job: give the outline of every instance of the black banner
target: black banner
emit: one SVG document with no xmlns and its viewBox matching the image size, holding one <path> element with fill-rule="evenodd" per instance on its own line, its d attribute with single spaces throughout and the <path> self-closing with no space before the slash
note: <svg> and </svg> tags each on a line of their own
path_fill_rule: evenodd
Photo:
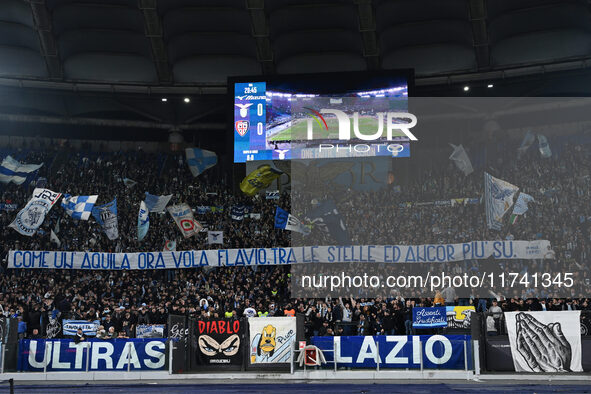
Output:
<svg viewBox="0 0 591 394">
<path fill-rule="evenodd" d="M 243 367 L 244 350 L 247 346 L 244 342 L 244 322 L 240 320 L 232 319 L 195 320 L 192 329 L 195 341 L 192 341 L 193 366 L 198 369 L 208 368 L 217 369 L 221 368 L 239 370 Z"/>
<path fill-rule="evenodd" d="M 169 315 L 168 324 L 168 334 L 173 346 L 172 363 L 172 369 L 173 373 L 182 373 L 188 370 L 188 359 L 187 355 L 190 349 L 189 330 L 186 317 L 179 315 Z"/>
</svg>

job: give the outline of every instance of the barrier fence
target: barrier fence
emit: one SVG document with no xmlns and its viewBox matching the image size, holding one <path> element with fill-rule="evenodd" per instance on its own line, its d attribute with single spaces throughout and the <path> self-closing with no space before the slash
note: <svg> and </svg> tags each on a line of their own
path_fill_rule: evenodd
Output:
<svg viewBox="0 0 591 394">
<path fill-rule="evenodd" d="M 505 315 L 499 321 L 499 332 L 488 336 L 486 320 L 492 314 L 472 312 L 469 327 L 436 327 L 422 335 L 324 336 L 305 337 L 304 316 L 204 320 L 171 315 L 165 328 L 168 338 L 144 338 L 103 340 L 93 338 L 77 343 L 71 339 L 19 339 L 9 331 L 15 328 L 7 318 L 0 322 L 4 331 L 0 351 L 0 372 L 121 371 L 167 371 L 171 374 L 205 371 L 274 371 L 294 373 L 299 370 L 320 369 L 337 373 L 343 370 L 407 370 L 411 371 L 438 370 L 461 371 L 476 374 L 499 371 L 514 372 L 520 367 L 515 357 L 528 357 L 512 348 L 509 335 L 503 335 L 507 328 Z M 580 342 L 573 342 L 573 336 L 565 333 L 573 357 L 566 372 L 591 371 L 591 336 L 579 335 Z M 570 315 L 564 313 L 555 317 L 563 320 Z M 551 319 L 552 313 L 543 316 Z M 568 331 L 565 323 L 563 331 Z"/>
</svg>

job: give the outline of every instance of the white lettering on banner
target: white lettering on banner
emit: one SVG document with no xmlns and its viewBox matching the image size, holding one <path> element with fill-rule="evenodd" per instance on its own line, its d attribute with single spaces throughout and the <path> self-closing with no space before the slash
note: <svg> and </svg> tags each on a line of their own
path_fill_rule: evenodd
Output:
<svg viewBox="0 0 591 394">
<path fill-rule="evenodd" d="M 71 365 L 69 362 L 61 362 L 60 360 L 61 346 L 62 342 L 55 342 L 53 346 L 53 350 L 52 363 L 53 368 L 70 369 Z"/>
<path fill-rule="evenodd" d="M 452 345 L 448 338 L 444 336 L 440 335 L 433 335 L 426 341 L 425 348 L 425 353 L 427 357 L 432 363 L 437 364 L 444 364 L 449 361 L 452 355 Z M 444 354 L 440 357 L 436 357 L 433 351 L 433 347 L 436 342 L 440 342 L 444 347 Z"/>
<path fill-rule="evenodd" d="M 432 335 L 424 343 L 424 355 L 431 363 L 441 365 L 447 363 L 451 358 L 453 349 L 450 339 L 442 335 Z M 408 342 L 408 336 L 393 335 L 384 337 L 387 343 L 395 344 L 386 356 L 385 361 L 386 364 L 409 364 L 408 357 L 396 357 Z M 378 361 L 384 363 L 379 356 L 376 343 L 375 338 L 371 336 L 364 337 L 355 362 L 357 364 L 363 364 L 365 360 Z M 336 362 L 344 364 L 353 362 L 353 357 L 341 355 L 341 337 L 333 337 Z M 412 364 L 419 364 L 421 359 L 421 340 L 420 336 L 412 336 Z M 443 348 L 443 354 L 439 357 L 435 355 L 434 348 L 435 344 L 440 344 Z"/>
<path fill-rule="evenodd" d="M 70 342 L 69 345 L 70 348 L 74 348 L 76 349 L 75 362 L 75 369 L 78 369 L 77 370 L 82 368 L 82 363 L 84 351 L 84 349 L 88 347 L 87 342 L 82 342 L 78 343 Z"/>
<path fill-rule="evenodd" d="M 282 265 L 312 263 L 366 262 L 387 263 L 434 262 L 440 263 L 490 258 L 499 259 L 542 259 L 553 258 L 550 242 L 545 240 L 536 241 L 475 241 L 459 244 L 429 245 L 418 245 L 412 246 L 400 245 L 322 246 L 306 246 L 302 247 L 231 249 L 124 253 L 30 251 L 10 250 L 8 258 L 8 268 L 27 268 L 105 270 L 144 270 L 176 268 L 249 266 L 266 265 Z"/>
<path fill-rule="evenodd" d="M 408 363 L 408 357 L 397 357 L 397 356 L 407 342 L 407 335 L 401 336 L 386 336 L 386 342 L 395 342 L 395 346 L 392 349 L 387 355 L 385 360 L 386 364 L 398 364 L 396 363 L 404 364 Z"/>
<path fill-rule="evenodd" d="M 113 369 L 113 362 L 112 357 L 114 350 L 113 344 L 106 342 L 102 343 L 98 342 L 94 342 L 92 346 L 91 369 L 98 369 L 99 360 L 104 360 L 106 364 L 106 370 Z M 107 351 L 101 353 L 101 349 L 105 349 Z"/>
<path fill-rule="evenodd" d="M 352 357 L 345 357 L 341 355 L 341 337 L 335 336 L 334 339 L 334 347 L 336 350 L 335 354 L 336 354 L 335 358 L 337 363 L 352 363 Z"/>
<path fill-rule="evenodd" d="M 372 336 L 365 336 L 359 352 L 356 362 L 360 364 L 364 362 L 365 359 L 373 360 L 377 362 L 382 363 L 381 359 L 378 353 L 376 344 Z"/>
<path fill-rule="evenodd" d="M 158 362 L 152 362 L 151 360 L 147 359 L 144 360 L 145 365 L 149 368 L 156 369 L 163 367 L 165 362 L 165 353 L 164 355 L 165 343 L 158 341 L 151 341 L 146 344 L 145 349 L 146 355 L 150 357 L 158 359 Z M 154 349 L 160 349 L 160 351 Z"/>
<path fill-rule="evenodd" d="M 133 365 L 134 368 L 139 369 L 141 368 L 141 364 L 139 359 L 133 342 L 128 342 L 124 347 L 116 367 L 116 369 L 121 369 L 129 364 Z"/>
<path fill-rule="evenodd" d="M 35 358 L 37 351 L 37 347 L 38 341 L 30 341 L 28 361 L 30 365 L 34 368 L 44 368 L 49 363 L 51 356 L 52 341 L 47 344 L 47 351 L 45 351 L 45 348 L 42 350 L 43 358 L 41 362 L 37 362 Z"/>
</svg>

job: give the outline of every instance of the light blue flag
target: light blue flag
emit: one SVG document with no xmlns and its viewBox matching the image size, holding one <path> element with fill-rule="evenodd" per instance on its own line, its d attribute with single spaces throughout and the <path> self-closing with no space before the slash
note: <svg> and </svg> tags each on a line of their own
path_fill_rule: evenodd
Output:
<svg viewBox="0 0 591 394">
<path fill-rule="evenodd" d="M 216 153 L 209 151 L 197 148 L 185 148 L 187 163 L 191 172 L 195 178 L 206 170 L 216 165 L 217 163 L 217 157 Z"/>
<path fill-rule="evenodd" d="M 485 193 L 485 202 L 486 216 L 488 228 L 496 230 L 502 230 L 502 218 L 511 207 L 513 204 L 513 199 L 519 188 L 503 180 L 492 177 L 489 173 L 484 173 Z"/>
<path fill-rule="evenodd" d="M 114 240 L 118 238 L 118 229 L 117 206 L 117 202 L 116 198 L 111 202 L 101 206 L 94 206 L 92 211 L 92 215 L 103 229 L 107 236 L 110 240 Z"/>
<path fill-rule="evenodd" d="M 84 220 L 88 220 L 98 197 L 98 195 L 84 196 L 72 196 L 68 194 L 64 194 L 61 205 L 69 216 L 70 215 L 73 219 Z"/>
<path fill-rule="evenodd" d="M 160 196 L 151 194 L 145 191 L 145 203 L 147 207 L 149 212 L 163 212 L 173 195 L 164 195 Z"/>
<path fill-rule="evenodd" d="M 146 205 L 144 201 L 141 201 L 140 208 L 138 218 L 138 241 L 142 241 L 146 235 L 149 229 L 149 213 Z"/>
<path fill-rule="evenodd" d="M 30 179 L 41 166 L 43 166 L 43 163 L 39 164 L 22 164 L 10 156 L 7 156 L 0 165 L 0 182 L 4 183 L 8 183 L 12 182 L 18 185 L 23 184 L 27 179 L 32 180 Z"/>
</svg>

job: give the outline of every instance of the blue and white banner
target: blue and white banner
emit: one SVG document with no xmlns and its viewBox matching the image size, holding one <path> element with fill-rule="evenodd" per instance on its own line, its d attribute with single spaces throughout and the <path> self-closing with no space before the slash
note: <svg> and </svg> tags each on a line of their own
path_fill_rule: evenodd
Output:
<svg viewBox="0 0 591 394">
<path fill-rule="evenodd" d="M 209 206 L 197 206 L 196 210 L 197 214 L 206 214 L 210 212 L 211 211 L 211 207 Z"/>
<path fill-rule="evenodd" d="M 63 331 L 63 335 L 69 335 L 73 336 L 76 335 L 78 329 L 82 329 L 83 333 L 88 336 L 96 336 L 97 330 L 100 324 L 99 320 L 92 321 L 78 320 L 68 320 L 64 319 L 62 322 Z"/>
<path fill-rule="evenodd" d="M 474 306 L 447 306 L 443 307 L 413 307 L 412 311 L 413 313 L 413 327 L 418 328 L 424 328 L 447 327 L 458 329 L 470 329 L 471 325 L 471 314 L 475 312 Z"/>
<path fill-rule="evenodd" d="M 9 226 L 13 228 L 22 235 L 31 236 L 35 234 L 43 222 L 47 214 L 55 203 L 58 201 L 62 194 L 60 193 L 54 192 L 48 189 L 35 188 L 32 197 L 24 208 L 19 212 L 14 220 Z"/>
<path fill-rule="evenodd" d="M 273 190 L 275 191 L 266 191 L 265 196 L 266 200 L 276 200 L 280 199 L 280 192 L 277 190 Z"/>
<path fill-rule="evenodd" d="M 528 209 L 528 203 L 533 202 L 535 201 L 533 197 L 530 195 L 522 192 L 519 195 L 514 206 L 514 208 L 512 214 L 517 215 L 522 215 L 526 213 Z"/>
<path fill-rule="evenodd" d="M 164 338 L 165 334 L 165 324 L 138 324 L 136 327 L 136 338 Z"/>
<path fill-rule="evenodd" d="M 231 219 L 239 221 L 243 220 L 244 216 L 245 209 L 244 205 L 236 205 L 231 208 Z"/>
<path fill-rule="evenodd" d="M 61 205 L 69 216 L 70 216 L 74 219 L 83 220 L 88 220 L 98 197 L 98 195 L 82 196 L 72 196 L 69 194 L 64 194 L 63 199 L 62 197 Z"/>
<path fill-rule="evenodd" d="M 86 269 L 91 270 L 109 269 L 120 270 L 143 270 L 152 269 L 236 266 L 283 265 L 324 262 L 326 263 L 357 262 L 407 263 L 414 262 L 450 262 L 490 258 L 506 260 L 511 259 L 542 259 L 553 258 L 550 242 L 546 240 L 526 241 L 505 241 L 475 241 L 459 244 L 425 245 L 385 245 L 335 246 L 318 246 L 201 250 L 123 253 L 46 251 L 32 251 L 10 250 L 8 256 L 8 268 Z M 223 232 L 208 231 L 208 244 L 223 243 Z"/>
<path fill-rule="evenodd" d="M 415 368 L 436 369 L 470 369 L 472 365 L 472 359 L 471 336 L 467 335 L 414 335 L 410 336 L 402 335 L 392 336 L 359 336 L 311 337 L 311 344 L 316 346 L 323 351 L 327 363 L 331 365 L 336 357 L 337 367 L 364 368 L 376 368 L 378 361 L 381 368 Z M 335 349 L 334 353 L 328 350 Z"/>
<path fill-rule="evenodd" d="M 424 328 L 447 327 L 447 314 L 446 307 L 412 307 L 412 314 L 413 318 L 412 323 L 414 328 Z"/>
<path fill-rule="evenodd" d="M 74 371 L 92 371 L 118 371 L 137 370 L 164 370 L 166 360 L 165 343 L 166 339 L 155 339 L 120 339 L 106 340 L 91 339 L 77 344 L 69 339 L 32 340 L 24 339 L 19 341 L 19 347 L 17 365 L 19 371 Z"/>
<path fill-rule="evenodd" d="M 146 235 L 149 229 L 149 213 L 146 205 L 143 200 L 140 204 L 140 208 L 138 216 L 138 241 L 142 241 Z"/>
<path fill-rule="evenodd" d="M 117 205 L 117 201 L 116 198 L 111 202 L 101 206 L 95 206 L 92 210 L 92 214 L 97 222 L 103 229 L 107 236 L 110 240 L 114 240 L 119 237 L 118 230 Z"/>
<path fill-rule="evenodd" d="M 292 215 L 288 212 L 277 206 L 276 208 L 275 221 L 275 228 L 298 232 L 307 235 L 310 233 L 310 229 L 303 224 L 298 218 Z"/>
<path fill-rule="evenodd" d="M 218 244 L 223 245 L 223 231 L 208 231 L 207 234 L 208 244 Z"/>
<path fill-rule="evenodd" d="M 186 148 L 185 150 L 187 163 L 191 172 L 195 178 L 206 170 L 216 165 L 217 163 L 217 156 L 214 152 L 202 149 L 196 148 Z"/>
<path fill-rule="evenodd" d="M 0 210 L 11 211 L 17 210 L 18 206 L 17 204 L 7 203 L 0 203 Z"/>
<path fill-rule="evenodd" d="M 173 195 L 164 195 L 160 196 L 151 194 L 145 191 L 145 202 L 149 212 L 163 212 Z"/>
<path fill-rule="evenodd" d="M 500 231 L 502 227 L 502 219 L 506 212 L 510 209 L 513 204 L 513 198 L 519 189 L 518 187 L 500 179 L 498 179 L 485 172 L 484 174 L 485 194 L 485 202 L 486 216 L 488 228 Z"/>
<path fill-rule="evenodd" d="M 12 182 L 18 185 L 22 184 L 36 171 L 43 166 L 43 163 L 39 164 L 22 164 L 10 156 L 7 156 L 0 165 L 0 183 L 8 183 Z"/>
</svg>

